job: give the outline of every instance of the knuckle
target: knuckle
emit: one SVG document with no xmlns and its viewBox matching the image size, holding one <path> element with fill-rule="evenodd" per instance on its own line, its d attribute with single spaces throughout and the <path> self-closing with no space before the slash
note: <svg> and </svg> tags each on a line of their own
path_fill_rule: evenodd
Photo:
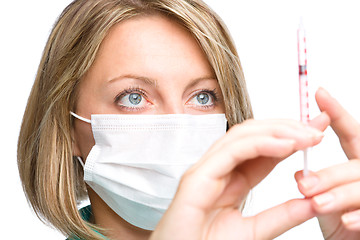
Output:
<svg viewBox="0 0 360 240">
<path fill-rule="evenodd" d="M 237 124 L 232 126 L 228 131 L 228 133 L 232 133 L 240 131 L 243 127 L 242 123 L 243 124 L 242 122 L 241 124 Z"/>
</svg>

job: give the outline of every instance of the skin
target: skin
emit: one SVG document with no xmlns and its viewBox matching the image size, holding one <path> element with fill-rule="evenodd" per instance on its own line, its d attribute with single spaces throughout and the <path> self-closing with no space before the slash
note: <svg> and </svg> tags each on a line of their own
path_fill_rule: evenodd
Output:
<svg viewBox="0 0 360 240">
<path fill-rule="evenodd" d="M 94 217 L 93 222 L 102 227 L 108 229 L 107 236 L 111 239 L 206 239 L 272 239 L 293 227 L 319 214 L 324 214 L 319 218 L 325 234 L 332 234 L 335 239 L 351 239 L 343 236 L 350 236 L 349 225 L 339 228 L 335 234 L 331 233 L 342 220 L 346 219 L 343 214 L 349 207 L 358 207 L 354 190 L 351 203 L 335 202 L 333 208 L 324 209 L 316 205 L 318 197 L 327 192 L 346 192 L 353 182 L 357 183 L 360 174 L 354 173 L 350 178 L 345 170 L 351 170 L 352 165 L 344 165 L 344 171 L 338 171 L 338 178 L 328 180 L 335 170 L 325 170 L 309 175 L 319 177 L 319 187 L 311 190 L 305 189 L 305 178 L 300 177 L 301 173 L 296 174 L 300 191 L 308 198 L 294 199 L 251 217 L 242 217 L 238 207 L 249 192 L 256 185 L 281 161 L 297 151 L 318 144 L 323 136 L 322 132 L 330 123 L 339 136 L 343 147 L 350 158 L 358 158 L 359 151 L 357 141 L 360 132 L 358 124 L 352 119 L 351 125 L 358 130 L 353 135 L 350 127 L 345 127 L 346 123 L 351 117 L 347 115 L 339 104 L 334 104 L 334 100 L 321 89 L 317 92 L 317 102 L 323 113 L 311 121 L 309 127 L 297 121 L 287 120 L 273 120 L 261 121 L 249 120 L 230 129 L 225 136 L 215 143 L 201 159 L 184 174 L 173 202 L 153 233 L 138 228 L 129 224 L 110 209 L 92 189 L 88 188 L 89 197 L 92 205 Z M 130 19 L 113 27 L 101 45 L 98 56 L 90 69 L 80 82 L 76 110 L 77 115 L 90 119 L 91 114 L 201 114 L 224 113 L 224 104 L 217 81 L 205 55 L 191 35 L 176 23 L 162 16 L 156 15 Z M 73 130 L 75 154 L 85 160 L 94 143 L 90 125 L 76 119 Z M 129 101 L 134 97 L 138 100 L 141 95 L 140 104 Z M 199 96 L 210 98 L 204 103 L 199 100 Z"/>
</svg>

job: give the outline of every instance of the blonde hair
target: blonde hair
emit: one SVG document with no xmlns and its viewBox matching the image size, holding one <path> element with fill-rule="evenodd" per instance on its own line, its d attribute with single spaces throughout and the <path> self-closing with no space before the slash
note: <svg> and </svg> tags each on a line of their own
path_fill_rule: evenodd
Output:
<svg viewBox="0 0 360 240">
<path fill-rule="evenodd" d="M 149 14 L 162 14 L 176 20 L 192 33 L 205 53 L 216 75 L 224 98 L 229 127 L 253 116 L 241 66 L 235 47 L 226 27 L 218 16 L 199 0 L 75 0 L 62 13 L 55 24 L 44 50 L 35 81 L 29 97 L 22 124 L 18 142 L 18 163 L 20 175 L 25 193 L 33 209 L 41 220 L 48 222 L 67 236 L 76 236 L 82 239 L 103 239 L 91 228 L 97 228 L 82 219 L 77 209 L 78 203 L 86 194 L 82 170 L 78 162 L 73 160 L 72 139 L 71 135 L 72 127 L 72 120 L 68 111 L 75 111 L 76 96 L 78 83 L 93 63 L 100 45 L 110 28 L 116 24 L 132 17 Z"/>
</svg>

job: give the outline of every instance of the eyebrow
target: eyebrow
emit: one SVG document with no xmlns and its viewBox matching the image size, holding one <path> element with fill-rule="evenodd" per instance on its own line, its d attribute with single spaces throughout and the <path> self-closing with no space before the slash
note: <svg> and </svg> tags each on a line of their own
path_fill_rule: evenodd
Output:
<svg viewBox="0 0 360 240">
<path fill-rule="evenodd" d="M 206 80 L 213 80 L 217 81 L 217 79 L 215 77 L 211 76 L 206 76 L 204 77 L 196 78 L 191 81 L 186 87 L 186 89 L 189 89 L 195 86 L 200 82 Z"/>
<path fill-rule="evenodd" d="M 150 85 L 156 87 L 157 83 L 158 82 L 154 79 L 148 78 L 149 77 L 140 76 L 132 74 L 126 74 L 114 78 L 108 81 L 109 83 L 112 82 L 126 78 L 129 78 L 139 80 L 143 82 L 148 85 Z"/>
</svg>

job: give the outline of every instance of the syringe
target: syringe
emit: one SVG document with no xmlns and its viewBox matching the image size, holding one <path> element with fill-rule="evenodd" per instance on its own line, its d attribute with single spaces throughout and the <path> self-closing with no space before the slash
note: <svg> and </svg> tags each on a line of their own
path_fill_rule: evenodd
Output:
<svg viewBox="0 0 360 240">
<path fill-rule="evenodd" d="M 299 76 L 299 83 L 300 105 L 300 119 L 302 122 L 307 124 L 309 121 L 309 101 L 308 86 L 307 71 L 306 42 L 305 32 L 301 18 L 298 30 L 298 54 Z M 308 149 L 303 149 L 304 159 L 304 168 L 303 172 L 304 176 L 308 175 Z"/>
</svg>

